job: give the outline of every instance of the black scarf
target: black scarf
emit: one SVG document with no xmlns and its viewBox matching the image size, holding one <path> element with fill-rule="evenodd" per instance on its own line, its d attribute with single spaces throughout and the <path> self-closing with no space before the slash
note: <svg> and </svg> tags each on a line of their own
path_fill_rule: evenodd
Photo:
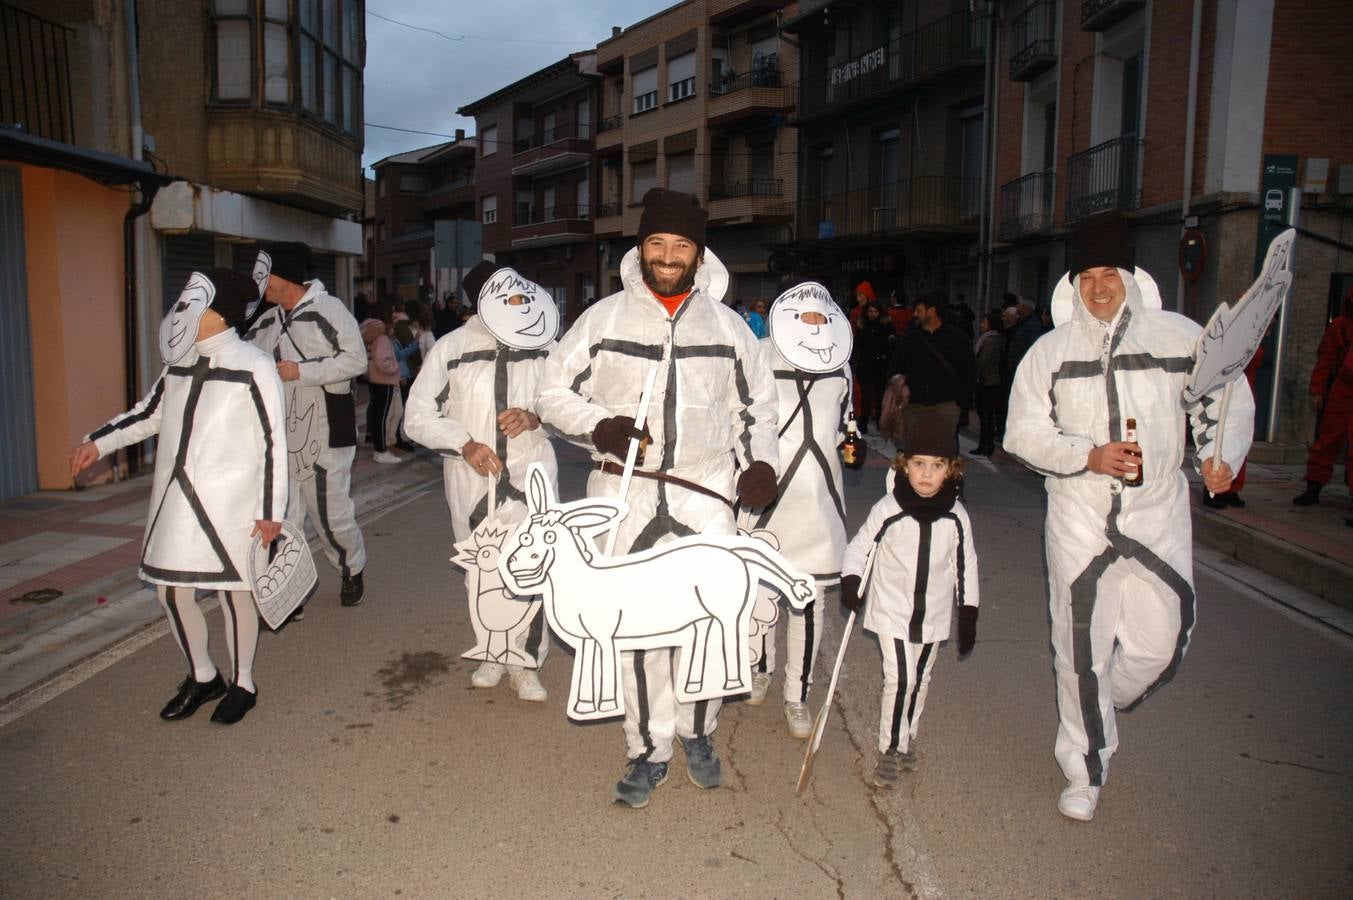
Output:
<svg viewBox="0 0 1353 900">
<path fill-rule="evenodd" d="M 930 497 L 920 497 L 910 484 L 904 471 L 898 471 L 895 482 L 893 495 L 905 513 L 921 522 L 933 522 L 951 510 L 957 498 L 957 482 L 951 479 L 946 480 L 938 492 Z"/>
</svg>

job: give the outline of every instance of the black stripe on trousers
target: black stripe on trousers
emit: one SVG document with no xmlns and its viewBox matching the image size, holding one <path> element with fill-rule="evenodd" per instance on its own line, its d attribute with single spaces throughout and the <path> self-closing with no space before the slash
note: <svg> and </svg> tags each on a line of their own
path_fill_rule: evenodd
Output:
<svg viewBox="0 0 1353 900">
<path fill-rule="evenodd" d="M 897 688 L 894 700 L 888 752 L 897 752 L 900 736 L 900 729 L 908 691 L 905 643 L 899 638 L 893 639 L 898 680 Z"/>
<path fill-rule="evenodd" d="M 644 753 L 637 759 L 643 761 L 648 760 L 655 749 L 649 729 L 650 715 L 648 699 L 648 687 L 645 667 L 646 651 L 642 650 L 635 650 L 633 657 L 633 666 L 635 677 L 635 687 L 639 703 L 637 728 L 644 744 Z"/>
<path fill-rule="evenodd" d="M 1090 786 L 1101 786 L 1103 782 L 1103 769 L 1101 753 L 1106 743 L 1103 718 L 1099 706 L 1098 678 L 1093 669 L 1093 649 L 1091 633 L 1091 622 L 1100 579 L 1118 556 L 1111 546 L 1102 551 L 1072 583 L 1070 591 L 1072 626 L 1072 660 L 1077 679 L 1078 701 L 1088 745 L 1085 760 Z"/>
<path fill-rule="evenodd" d="M 923 680 L 923 675 L 935 645 L 933 643 L 924 644 L 918 657 L 915 672 L 915 680 L 908 703 L 906 716 L 908 727 L 915 721 L 916 705 Z"/>
<path fill-rule="evenodd" d="M 188 665 L 189 677 L 195 680 L 195 667 L 192 657 L 191 646 L 176 605 L 176 592 L 179 588 L 165 585 L 166 597 L 166 607 L 170 617 L 171 623 L 175 631 Z"/>
<path fill-rule="evenodd" d="M 346 578 L 351 576 L 347 563 L 347 556 L 346 551 L 338 541 L 330 525 L 327 506 L 327 472 L 321 465 L 313 464 L 316 498 L 316 512 L 319 519 L 322 531 L 328 541 L 335 549 L 338 555 L 338 563 L 341 575 Z M 300 500 L 304 505 L 304 496 Z"/>
<path fill-rule="evenodd" d="M 235 608 L 232 598 L 233 591 L 224 590 L 219 592 L 225 608 L 229 615 L 231 629 L 234 635 L 232 658 L 232 674 L 231 685 L 237 685 L 239 680 L 241 655 L 240 653 L 241 641 L 238 612 Z"/>
<path fill-rule="evenodd" d="M 816 600 L 813 600 L 806 604 L 803 611 L 805 626 L 805 641 L 801 663 L 800 690 L 799 702 L 807 702 L 810 686 L 812 665 L 814 660 L 813 649 L 815 627 L 814 616 Z"/>
</svg>

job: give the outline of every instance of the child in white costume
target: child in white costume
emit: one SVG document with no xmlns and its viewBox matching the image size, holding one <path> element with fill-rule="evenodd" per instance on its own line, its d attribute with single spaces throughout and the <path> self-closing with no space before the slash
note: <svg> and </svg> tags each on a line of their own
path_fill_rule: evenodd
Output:
<svg viewBox="0 0 1353 900">
<path fill-rule="evenodd" d="M 288 485 L 283 387 L 269 354 L 242 341 L 234 329 L 256 289 L 247 276 L 217 268 L 209 277 L 195 271 L 161 326 L 160 343 L 166 366 L 146 397 L 132 410 L 107 422 L 71 452 L 72 475 L 101 457 L 155 435 L 159 440 L 140 571 L 141 578 L 154 584 L 190 672 L 161 713 L 162 719 L 188 718 L 203 703 L 224 695 L 211 720 L 229 725 L 240 720 L 257 702 L 251 669 L 258 638 L 258 616 L 248 580 L 248 558 L 254 533 L 268 543 L 277 537 L 286 508 Z M 209 655 L 207 625 L 194 599 L 197 588 L 219 591 L 234 672 L 228 687 Z"/>
<path fill-rule="evenodd" d="M 786 559 L 815 578 L 815 597 L 802 612 L 790 611 L 787 629 L 784 710 L 790 735 L 801 740 L 810 736 L 813 721 L 807 703 L 822 632 L 825 589 L 839 583 L 841 563 L 847 540 L 841 466 L 837 451 L 851 397 L 851 375 L 848 365 L 853 339 L 851 324 L 822 285 L 809 281 L 787 290 L 771 305 L 768 315 L 769 336 L 760 345 L 774 374 L 779 418 L 778 445 L 781 464 L 776 502 L 757 513 L 743 513 L 738 524 L 741 529 L 770 531 Z M 748 702 L 758 706 L 765 698 L 776 663 L 775 648 L 777 620 L 753 639 L 753 688 Z M 764 585 L 759 603 L 778 602 Z"/>
<path fill-rule="evenodd" d="M 482 262 L 465 277 L 466 293 L 478 297 L 479 314 L 435 343 L 409 392 L 404 429 L 413 441 L 443 454 L 445 491 L 456 542 L 464 541 L 488 515 L 490 478 L 496 479 L 496 519 L 505 525 L 520 522 L 527 514 L 523 489 L 529 464 L 542 463 L 551 479 L 557 478 L 554 450 L 533 412 L 541 371 L 558 330 L 557 306 L 545 291 L 510 269 L 494 270 L 492 263 Z M 544 619 L 537 609 L 528 629 L 522 632 L 516 647 L 535 664 L 531 667 L 485 660 L 471 678 L 475 687 L 496 687 L 506 670 L 521 700 L 544 701 L 547 695 L 536 674 L 549 651 Z"/>
<path fill-rule="evenodd" d="M 891 494 L 878 501 L 846 550 L 842 573 L 842 604 L 857 613 L 868 600 L 863 626 L 877 635 L 883 658 L 883 684 L 878 746 L 880 756 L 869 781 L 883 789 L 894 786 L 901 770 L 915 768 L 917 758 L 912 746 L 925 700 L 937 643 L 950 637 L 954 606 L 958 608 L 958 653 L 964 659 L 975 643 L 979 593 L 977 561 L 969 517 L 957 496 L 956 483 L 963 470 L 952 428 L 936 414 L 918 414 L 893 465 L 899 471 Z"/>
</svg>

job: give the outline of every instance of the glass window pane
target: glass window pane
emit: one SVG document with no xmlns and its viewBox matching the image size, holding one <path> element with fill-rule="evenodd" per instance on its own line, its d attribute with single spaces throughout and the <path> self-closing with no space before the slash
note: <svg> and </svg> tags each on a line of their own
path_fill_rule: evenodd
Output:
<svg viewBox="0 0 1353 900">
<path fill-rule="evenodd" d="M 313 33 L 315 32 L 316 20 L 316 6 L 317 0 L 298 0 L 299 21 L 302 26 Z"/>
<path fill-rule="evenodd" d="M 290 103 L 289 56 L 287 34 L 288 30 L 286 25 L 269 23 L 265 27 L 264 51 L 265 55 L 265 101 L 279 103 Z"/>
<path fill-rule="evenodd" d="M 343 47 L 343 56 L 347 61 L 355 63 L 359 61 L 358 51 L 360 19 L 358 15 L 358 9 L 357 0 L 344 0 Z"/>
<path fill-rule="evenodd" d="M 324 52 L 323 61 L 324 116 L 327 121 L 337 125 L 339 120 L 338 111 L 337 68 L 336 56 L 328 52 Z"/>
<path fill-rule="evenodd" d="M 214 8 L 217 15 L 247 15 L 249 11 L 249 0 L 215 0 Z"/>
<path fill-rule="evenodd" d="M 281 21 L 287 21 L 289 17 L 289 0 L 266 0 L 265 9 L 265 16 L 271 19 Z"/>
<path fill-rule="evenodd" d="M 338 36 L 339 32 L 339 19 L 337 9 L 337 0 L 323 0 L 323 28 L 324 42 L 327 46 L 337 50 L 339 46 Z"/>
<path fill-rule="evenodd" d="M 250 22 L 230 20 L 217 22 L 217 99 L 249 99 L 251 95 L 251 77 Z"/>
<path fill-rule="evenodd" d="M 355 134 L 356 120 L 356 87 L 357 81 L 356 70 L 345 65 L 342 70 L 343 82 L 343 119 L 342 126 L 344 131 Z"/>
<path fill-rule="evenodd" d="M 318 112 L 318 93 L 316 89 L 315 78 L 316 61 L 315 57 L 316 47 L 313 39 L 302 37 L 300 41 L 300 81 L 303 107 L 307 110 L 313 112 Z"/>
</svg>

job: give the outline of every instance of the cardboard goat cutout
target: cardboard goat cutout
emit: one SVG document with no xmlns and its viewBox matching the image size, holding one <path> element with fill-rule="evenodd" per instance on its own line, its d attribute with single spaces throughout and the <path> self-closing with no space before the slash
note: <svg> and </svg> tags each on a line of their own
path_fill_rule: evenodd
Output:
<svg viewBox="0 0 1353 900">
<path fill-rule="evenodd" d="M 499 524 L 496 520 L 485 520 L 470 536 L 454 545 L 458 553 L 450 560 L 467 570 L 467 592 L 471 622 L 476 638 L 476 645 L 461 655 L 465 659 L 538 668 L 540 662 L 521 650 L 526 635 L 542 606 L 540 599 L 534 596 L 518 598 L 508 590 L 498 568 L 502 545 L 512 526 Z"/>
<path fill-rule="evenodd" d="M 750 691 L 751 665 L 746 649 L 758 584 L 763 581 L 780 591 L 800 610 L 813 596 L 813 583 L 762 541 L 738 535 L 692 535 L 637 553 L 610 558 L 599 552 L 595 536 L 624 514 L 625 508 L 613 498 L 588 498 L 564 504 L 558 503 L 542 467 L 532 463 L 527 478 L 528 516 L 516 529 L 498 559 L 498 570 L 509 590 L 522 596 L 542 592 L 548 622 L 560 639 L 576 650 L 567 715 L 580 721 L 624 715 L 619 652 L 673 646 L 682 651 L 674 689 L 683 703 Z"/>
<path fill-rule="evenodd" d="M 1256 353 L 1273 317 L 1282 305 L 1292 283 L 1291 254 L 1296 232 L 1289 228 L 1273 239 L 1269 246 L 1258 278 L 1235 304 L 1221 304 L 1209 320 L 1197 342 L 1194 367 L 1183 395 L 1186 404 L 1192 404 L 1217 387 L 1242 376 L 1245 368 Z"/>
</svg>

